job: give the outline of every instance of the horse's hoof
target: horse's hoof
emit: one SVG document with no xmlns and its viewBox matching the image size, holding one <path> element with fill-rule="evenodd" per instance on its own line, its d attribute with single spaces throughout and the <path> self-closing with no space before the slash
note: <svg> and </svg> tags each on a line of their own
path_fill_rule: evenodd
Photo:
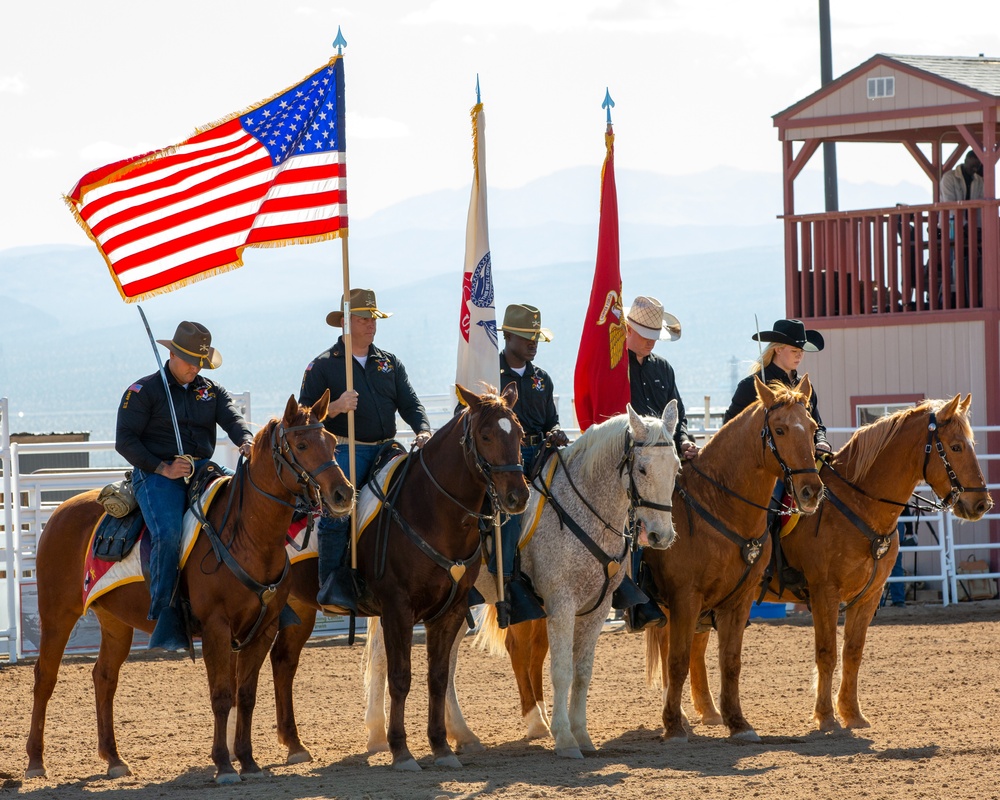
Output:
<svg viewBox="0 0 1000 800">
<path fill-rule="evenodd" d="M 108 768 L 107 773 L 107 777 L 111 779 L 115 779 L 133 775 L 127 764 L 122 763 Z"/>
<path fill-rule="evenodd" d="M 527 737 L 529 740 L 546 738 L 550 736 L 550 730 L 537 706 L 523 716 L 527 727 Z"/>
<path fill-rule="evenodd" d="M 830 732 L 837 731 L 841 729 L 840 723 L 834 717 L 824 718 L 825 719 L 818 720 L 818 727 L 821 732 Z"/>
<path fill-rule="evenodd" d="M 398 771 L 404 771 L 417 772 L 421 771 L 421 768 L 414 758 L 411 757 L 395 763 L 393 763 L 392 768 Z"/>
<path fill-rule="evenodd" d="M 25 772 L 25 778 L 42 778 L 46 777 L 46 770 L 43 766 L 41 767 L 29 767 Z"/>
<path fill-rule="evenodd" d="M 485 752 L 486 749 L 479 739 L 475 739 L 456 744 L 455 749 L 457 754 L 472 754 Z"/>
<path fill-rule="evenodd" d="M 731 734 L 731 738 L 742 741 L 758 743 L 761 741 L 760 736 L 752 729 L 749 729 Z"/>
<path fill-rule="evenodd" d="M 376 740 L 370 740 L 367 746 L 367 753 L 372 754 L 389 751 L 389 746 L 387 740 L 384 739 L 380 741 Z"/>
<path fill-rule="evenodd" d="M 579 747 L 568 748 L 556 749 L 555 752 L 558 757 L 576 759 L 583 759 L 584 757 Z"/>
<path fill-rule="evenodd" d="M 259 767 L 253 771 L 243 770 L 240 774 L 240 778 L 244 780 L 254 780 L 266 777 L 268 777 L 268 773 Z"/>
<path fill-rule="evenodd" d="M 688 742 L 688 738 L 687 733 L 682 732 L 667 736 L 665 733 L 663 737 L 663 742 L 669 744 L 683 744 Z"/>
<path fill-rule="evenodd" d="M 288 765 L 294 764 L 307 763 L 312 761 L 313 759 L 309 751 L 304 748 L 293 753 L 289 753 L 286 762 Z"/>
<path fill-rule="evenodd" d="M 456 769 L 461 769 L 463 766 L 459 759 L 454 755 L 450 755 L 435 759 L 435 766 L 446 767 Z"/>
<path fill-rule="evenodd" d="M 234 771 L 230 772 L 222 772 L 216 775 L 215 779 L 215 783 L 219 785 L 230 785 L 242 782 L 239 774 Z"/>
<path fill-rule="evenodd" d="M 871 726 L 869 721 L 863 717 L 851 720 L 845 720 L 843 727 L 849 729 L 870 728 Z"/>
<path fill-rule="evenodd" d="M 721 714 L 715 713 L 717 714 L 703 714 L 699 720 L 694 721 L 698 724 L 709 726 L 719 726 L 725 724 Z"/>
</svg>

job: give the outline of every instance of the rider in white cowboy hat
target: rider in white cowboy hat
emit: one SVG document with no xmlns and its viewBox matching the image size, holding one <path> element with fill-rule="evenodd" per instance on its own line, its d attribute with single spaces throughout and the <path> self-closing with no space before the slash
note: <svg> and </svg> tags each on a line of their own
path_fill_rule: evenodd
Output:
<svg viewBox="0 0 1000 800">
<path fill-rule="evenodd" d="M 198 322 L 180 322 L 172 339 L 157 341 L 171 352 L 164 371 L 178 422 L 176 431 L 170 415 L 164 379 L 158 371 L 135 382 L 124 392 L 117 416 L 116 449 L 132 466 L 132 485 L 151 538 L 150 591 L 152 600 L 147 618 L 158 621 L 149 642 L 149 648 L 173 651 L 188 649 L 188 637 L 172 599 L 178 575 L 183 514 L 186 508 L 187 488 L 183 480 L 215 453 L 217 427 L 222 427 L 244 455 L 250 454 L 253 436 L 229 393 L 218 383 L 199 374 L 202 369 L 216 369 L 222 364 L 222 356 L 212 345 L 211 332 Z M 176 452 L 178 435 L 184 452 Z"/>
<path fill-rule="evenodd" d="M 390 318 L 391 313 L 379 309 L 373 289 L 350 289 L 351 343 L 354 390 L 347 391 L 344 336 L 306 366 L 298 402 L 311 406 L 328 388 L 332 399 L 324 426 L 340 440 L 335 452 L 336 461 L 345 474 L 349 473 L 347 411 L 355 411 L 355 480 L 359 488 L 369 480 L 371 467 L 380 450 L 396 437 L 396 412 L 415 432 L 414 444 L 421 448 L 431 436 L 428 417 L 409 380 L 404 366 L 397 356 L 374 346 L 377 320 Z M 354 582 L 347 553 L 350 541 L 350 517 L 332 518 L 322 516 L 318 525 L 320 591 L 317 599 L 320 605 L 336 610 L 358 611 Z M 343 296 L 339 309 L 329 313 L 325 320 L 330 327 L 343 328 Z"/>
<path fill-rule="evenodd" d="M 624 311 L 627 327 L 626 344 L 629 360 L 630 403 L 638 413 L 659 418 L 670 400 L 677 400 L 678 421 L 674 437 L 678 453 L 682 459 L 692 459 L 698 454 L 698 446 L 688 432 L 685 408 L 677 387 L 674 371 L 668 361 L 652 352 L 657 341 L 677 341 L 681 335 L 681 324 L 677 318 L 664 310 L 662 304 L 656 298 L 639 295 Z M 625 618 L 630 630 L 638 631 L 651 624 L 661 623 L 666 618 L 654 600 L 648 600 L 626 608 Z M 637 548 L 633 555 L 632 573 L 641 583 L 640 566 L 643 548 Z M 621 599 L 621 607 L 632 601 Z"/>
</svg>

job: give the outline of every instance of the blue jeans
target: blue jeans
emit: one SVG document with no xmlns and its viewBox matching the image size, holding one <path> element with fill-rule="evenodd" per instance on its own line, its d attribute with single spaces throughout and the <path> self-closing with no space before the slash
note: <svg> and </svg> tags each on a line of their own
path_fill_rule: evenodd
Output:
<svg viewBox="0 0 1000 800">
<path fill-rule="evenodd" d="M 134 467 L 132 481 L 136 497 L 151 538 L 150 579 L 151 603 L 147 619 L 156 620 L 162 609 L 169 605 L 178 575 L 183 516 L 186 508 L 187 486 L 181 478 L 169 479 L 155 473 L 149 473 Z"/>
<path fill-rule="evenodd" d="M 903 605 L 905 602 L 906 584 L 901 582 L 897 583 L 888 583 L 890 601 L 895 605 Z M 890 573 L 890 577 L 903 577 L 905 574 L 902 561 L 902 553 L 900 552 L 897 556 L 894 566 Z M 904 523 L 899 523 L 897 527 L 898 535 L 901 542 L 904 534 Z"/>
<path fill-rule="evenodd" d="M 341 566 L 346 552 L 340 543 L 349 540 L 350 524 L 350 516 L 334 518 L 323 515 L 320 519 L 317 528 L 317 542 L 319 553 L 319 581 L 321 587 L 325 579 L 332 571 Z M 381 445 L 355 445 L 356 484 L 358 491 L 368 481 L 372 464 L 380 449 Z M 339 444 L 335 450 L 335 460 L 345 475 L 349 477 L 349 447 L 345 444 Z"/>
<path fill-rule="evenodd" d="M 511 516 L 501 525 L 501 532 L 503 564 L 503 573 L 506 578 L 513 574 L 516 551 L 520 533 L 523 514 L 516 514 Z M 540 446 L 522 445 L 521 452 L 523 468 L 526 476 L 530 473 L 531 467 L 539 452 Z M 496 551 L 494 547 L 488 560 L 488 571 L 495 575 L 497 571 L 496 562 Z"/>
</svg>

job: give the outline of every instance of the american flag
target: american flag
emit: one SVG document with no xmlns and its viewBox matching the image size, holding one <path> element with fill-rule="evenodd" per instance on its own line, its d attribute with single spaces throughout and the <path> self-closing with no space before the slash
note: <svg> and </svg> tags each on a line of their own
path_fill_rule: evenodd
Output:
<svg viewBox="0 0 1000 800">
<path fill-rule="evenodd" d="M 244 247 L 306 243 L 348 235 L 344 113 L 344 74 L 342 57 L 337 56 L 300 83 L 264 101 L 202 129 L 181 144 L 121 161 L 93 171 L 82 177 L 66 199 L 75 216 L 101 252 L 125 302 L 135 302 L 241 266 Z"/>
</svg>

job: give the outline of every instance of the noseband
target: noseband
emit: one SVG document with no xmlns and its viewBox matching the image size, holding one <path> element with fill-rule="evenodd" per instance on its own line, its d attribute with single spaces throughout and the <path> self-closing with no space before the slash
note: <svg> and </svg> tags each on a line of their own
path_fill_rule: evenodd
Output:
<svg viewBox="0 0 1000 800">
<path fill-rule="evenodd" d="M 467 461 L 471 458 L 474 468 L 486 481 L 488 493 L 494 506 L 495 511 L 499 511 L 499 505 L 497 501 L 497 493 L 494 482 L 494 473 L 513 472 L 523 473 L 523 466 L 520 462 L 520 448 L 518 447 L 518 463 L 512 464 L 496 465 L 492 464 L 479 453 L 470 424 L 471 410 L 466 412 L 465 418 L 463 422 L 463 431 L 460 439 Z"/>
<path fill-rule="evenodd" d="M 285 427 L 283 422 L 279 422 L 272 431 L 271 438 L 272 457 L 280 481 L 282 470 L 286 469 L 292 472 L 300 489 L 293 493 L 311 503 L 315 509 L 322 507 L 322 490 L 316 478 L 323 472 L 337 465 L 336 461 L 332 459 L 310 472 L 297 460 L 287 439 L 287 434 L 292 432 L 321 429 L 325 427 L 322 422 Z M 267 495 L 287 506 L 291 505 L 277 498 Z M 255 484 L 255 488 L 263 494 L 268 494 L 260 490 Z"/>
</svg>

